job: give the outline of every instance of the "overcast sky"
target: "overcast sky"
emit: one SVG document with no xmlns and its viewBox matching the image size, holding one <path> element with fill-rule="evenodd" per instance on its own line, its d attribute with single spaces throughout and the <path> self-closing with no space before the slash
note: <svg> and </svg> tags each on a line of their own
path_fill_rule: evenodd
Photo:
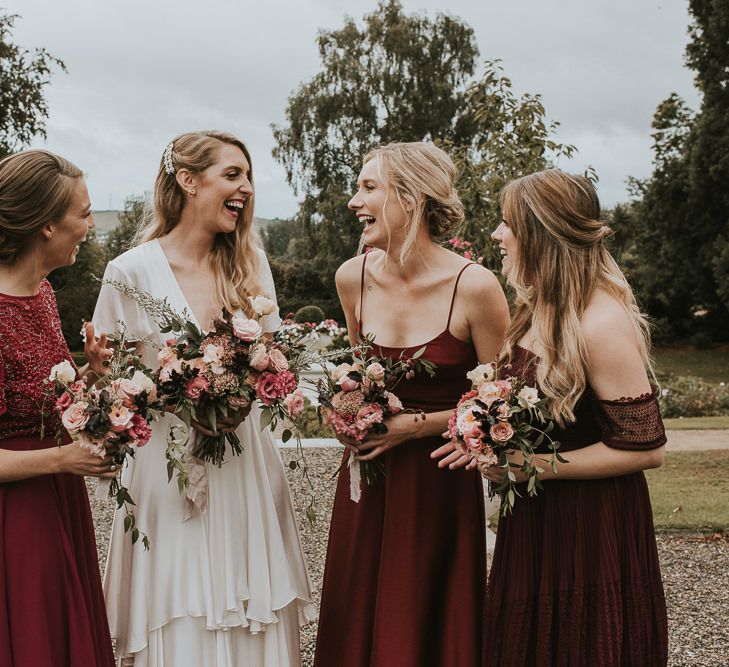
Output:
<svg viewBox="0 0 729 667">
<path fill-rule="evenodd" d="M 69 73 L 56 72 L 46 93 L 50 109 L 47 140 L 34 143 L 66 156 L 87 172 L 94 209 L 121 208 L 127 196 L 151 190 L 162 149 L 175 134 L 192 129 L 219 129 L 233 132 L 247 142 L 252 154 L 257 186 L 257 216 L 286 218 L 297 210 L 297 202 L 280 165 L 273 160 L 271 123 L 283 124 L 287 97 L 320 69 L 315 39 L 319 29 L 338 29 L 347 15 L 359 20 L 377 6 L 376 0 L 257 0 L 0 0 L 8 12 L 20 14 L 14 33 L 16 43 L 28 48 L 44 47 L 65 61 Z M 578 146 L 578 157 L 558 165 L 577 172 L 592 164 L 599 176 L 599 192 L 605 206 L 626 199 L 625 180 L 627 176 L 646 177 L 651 173 L 650 123 L 657 104 L 675 90 L 694 108 L 698 102 L 690 71 L 682 64 L 689 20 L 686 0 L 403 0 L 407 12 L 423 12 L 432 17 L 443 11 L 460 18 L 474 28 L 482 59 L 500 58 L 516 92 L 542 93 L 548 117 L 561 123 L 558 139 Z"/>
</svg>

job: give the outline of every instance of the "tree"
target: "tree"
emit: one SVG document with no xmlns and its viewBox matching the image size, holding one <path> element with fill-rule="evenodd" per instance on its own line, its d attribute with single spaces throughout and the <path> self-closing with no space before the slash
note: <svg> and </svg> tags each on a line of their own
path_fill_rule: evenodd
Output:
<svg viewBox="0 0 729 667">
<path fill-rule="evenodd" d="M 335 300 L 334 273 L 339 264 L 355 252 L 361 229 L 346 208 L 363 155 L 375 145 L 392 141 L 434 141 L 452 153 L 462 170 L 460 186 L 469 216 L 465 232 L 482 234 L 498 221 L 496 194 L 507 179 L 548 165 L 550 155 L 569 154 L 575 149 L 550 141 L 549 136 L 556 126 L 545 121 L 540 96 L 514 97 L 496 62 L 487 62 L 484 77 L 474 81 L 479 56 L 472 29 L 460 20 L 440 14 L 433 20 L 417 14 L 407 15 L 398 0 L 381 1 L 376 10 L 365 17 L 361 28 L 350 18 L 340 30 L 320 33 L 318 40 L 322 70 L 289 97 L 285 126 L 273 128 L 276 145 L 272 154 L 285 167 L 288 181 L 303 198 L 296 219 L 296 235 L 287 246 L 298 259 L 306 259 L 321 275 L 324 290 Z"/>
<path fill-rule="evenodd" d="M 641 303 L 658 322 L 658 329 L 667 338 L 688 337 L 726 339 L 729 328 L 729 196 L 726 185 L 729 181 L 729 84 L 729 7 L 722 0 L 690 0 L 693 22 L 689 29 L 690 39 L 686 52 L 687 64 L 696 71 L 696 84 L 703 96 L 699 112 L 695 115 L 678 95 L 673 94 L 659 105 L 653 119 L 654 173 L 644 182 L 632 181 L 636 200 L 634 209 L 637 220 L 637 255 L 633 273 Z"/>
<path fill-rule="evenodd" d="M 136 232 L 143 223 L 147 215 L 148 207 L 145 197 L 141 196 L 132 196 L 127 198 L 124 205 L 124 209 L 119 216 L 119 224 L 108 234 L 105 245 L 107 261 L 110 261 L 130 248 Z"/>
<path fill-rule="evenodd" d="M 498 61 L 487 61 L 483 77 L 468 87 L 461 114 L 462 136 L 460 142 L 447 140 L 442 145 L 453 157 L 460 171 L 458 190 L 464 205 L 465 219 L 460 234 L 476 244 L 486 266 L 496 270 L 500 265 L 498 250 L 487 238 L 500 221 L 499 195 L 504 186 L 512 179 L 549 167 L 561 156 L 570 157 L 576 150 L 574 146 L 559 143 L 550 138 L 558 127 L 558 123 L 547 121 L 540 95 L 526 94 L 519 99 L 513 94 L 511 81 L 505 76 Z"/>
<path fill-rule="evenodd" d="M 61 60 L 51 55 L 44 49 L 34 49 L 32 52 L 13 43 L 11 33 L 17 15 L 0 13 L 0 158 L 11 153 L 28 144 L 37 135 L 46 137 L 45 120 L 48 116 L 48 109 L 44 94 L 44 87 L 48 85 L 52 68 L 56 66 L 65 71 L 65 65 Z"/>
</svg>

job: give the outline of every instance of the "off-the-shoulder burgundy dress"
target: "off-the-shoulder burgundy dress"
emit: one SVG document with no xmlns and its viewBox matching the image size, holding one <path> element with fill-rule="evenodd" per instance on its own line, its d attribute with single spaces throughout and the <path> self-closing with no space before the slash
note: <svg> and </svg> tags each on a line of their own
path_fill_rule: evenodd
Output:
<svg viewBox="0 0 729 667">
<path fill-rule="evenodd" d="M 512 514 L 500 519 L 487 596 L 484 635 L 484 664 L 495 667 L 592 666 L 609 667 L 622 665 L 656 667 L 667 663 L 667 617 L 648 490 L 644 474 L 640 472 L 616 477 L 586 480 L 550 480 L 537 497 L 518 499 Z M 607 446 L 627 450 L 646 450 L 662 446 L 666 441 L 657 401 L 653 395 L 610 401 L 598 400 L 589 389 L 577 407 L 575 423 L 552 434 L 561 444 L 560 452 L 569 460 L 569 452 L 603 441 Z M 521 376 L 534 385 L 537 357 L 529 351 L 516 346 L 505 375 Z"/>
<path fill-rule="evenodd" d="M 464 471 L 455 472 L 439 469 L 429 454 L 444 442 L 440 436 L 408 441 L 383 454 L 387 477 L 381 485 L 364 487 L 359 504 L 350 500 L 350 479 L 347 465 L 339 473 L 327 553 L 315 662 L 315 667 L 478 667 L 481 661 L 481 621 L 485 583 L 485 530 L 483 488 L 479 475 Z M 399 384 L 396 391 L 406 408 L 431 412 L 453 409 L 469 384 L 465 374 L 478 363 L 473 346 L 454 337 L 449 330 L 453 299 L 445 331 L 427 343 L 423 357 L 438 365 L 434 380 L 423 374 Z M 405 349 L 375 346 L 375 353 L 388 358 L 410 357 L 423 345 Z"/>
<path fill-rule="evenodd" d="M 114 665 L 114 661 L 101 586 L 92 518 L 83 476 L 68 474 L 48 474 L 14 482 L 0 483 L 0 664 L 4 667 L 105 667 Z M 49 283 L 44 280 L 37 296 L 13 297 L 0 294 L 0 449 L 27 451 L 55 446 L 54 437 L 39 439 L 43 384 L 52 366 L 70 357 L 61 329 L 54 294 Z"/>
</svg>

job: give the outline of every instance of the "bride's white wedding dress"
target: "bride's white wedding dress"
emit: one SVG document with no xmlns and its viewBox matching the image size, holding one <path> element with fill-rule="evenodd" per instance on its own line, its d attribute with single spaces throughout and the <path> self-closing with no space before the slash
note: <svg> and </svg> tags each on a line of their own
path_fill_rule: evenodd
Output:
<svg viewBox="0 0 729 667">
<path fill-rule="evenodd" d="M 152 549 L 145 551 L 140 542 L 133 546 L 129 534 L 124 534 L 122 510 L 115 514 L 104 581 L 109 622 L 120 665 L 139 667 L 283 667 L 300 665 L 299 626 L 315 617 L 310 587 L 282 460 L 269 429 L 259 430 L 260 409 L 255 405 L 250 415 L 236 430 L 245 451 L 239 456 L 228 454 L 221 468 L 208 464 L 208 507 L 185 521 L 185 502 L 174 479 L 168 484 L 165 453 L 168 426 L 175 417 L 167 415 L 153 425 L 153 436 L 123 471 L 122 478 L 136 504 L 137 525 L 149 535 Z M 191 312 L 158 240 L 153 240 L 130 250 L 109 263 L 104 277 L 135 286 L 157 297 L 166 297 L 174 310 Z M 131 339 L 148 338 L 163 346 L 166 337 L 138 305 L 110 286 L 103 285 L 93 318 L 97 332 L 119 330 L 118 320 L 124 321 Z M 264 252 L 260 250 L 260 284 L 265 295 L 275 299 L 273 280 Z M 157 350 L 142 343 L 142 361 L 155 369 Z M 273 331 L 281 324 L 277 312 L 260 320 L 265 331 Z"/>
</svg>

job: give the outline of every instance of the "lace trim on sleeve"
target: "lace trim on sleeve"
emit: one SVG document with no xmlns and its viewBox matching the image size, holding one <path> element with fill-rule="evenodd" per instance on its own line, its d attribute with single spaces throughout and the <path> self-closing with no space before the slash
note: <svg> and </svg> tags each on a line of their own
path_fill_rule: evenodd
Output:
<svg viewBox="0 0 729 667">
<path fill-rule="evenodd" d="M 623 397 L 619 399 L 609 400 L 594 399 L 594 411 L 596 420 L 601 430 L 603 443 L 613 448 L 627 450 L 648 450 L 658 448 L 666 443 L 665 431 L 656 394 L 652 392 L 636 397 Z"/>
<path fill-rule="evenodd" d="M 4 363 L 3 358 L 1 353 L 0 356 L 0 417 L 7 412 L 7 406 L 5 394 L 5 380 Z"/>
</svg>

